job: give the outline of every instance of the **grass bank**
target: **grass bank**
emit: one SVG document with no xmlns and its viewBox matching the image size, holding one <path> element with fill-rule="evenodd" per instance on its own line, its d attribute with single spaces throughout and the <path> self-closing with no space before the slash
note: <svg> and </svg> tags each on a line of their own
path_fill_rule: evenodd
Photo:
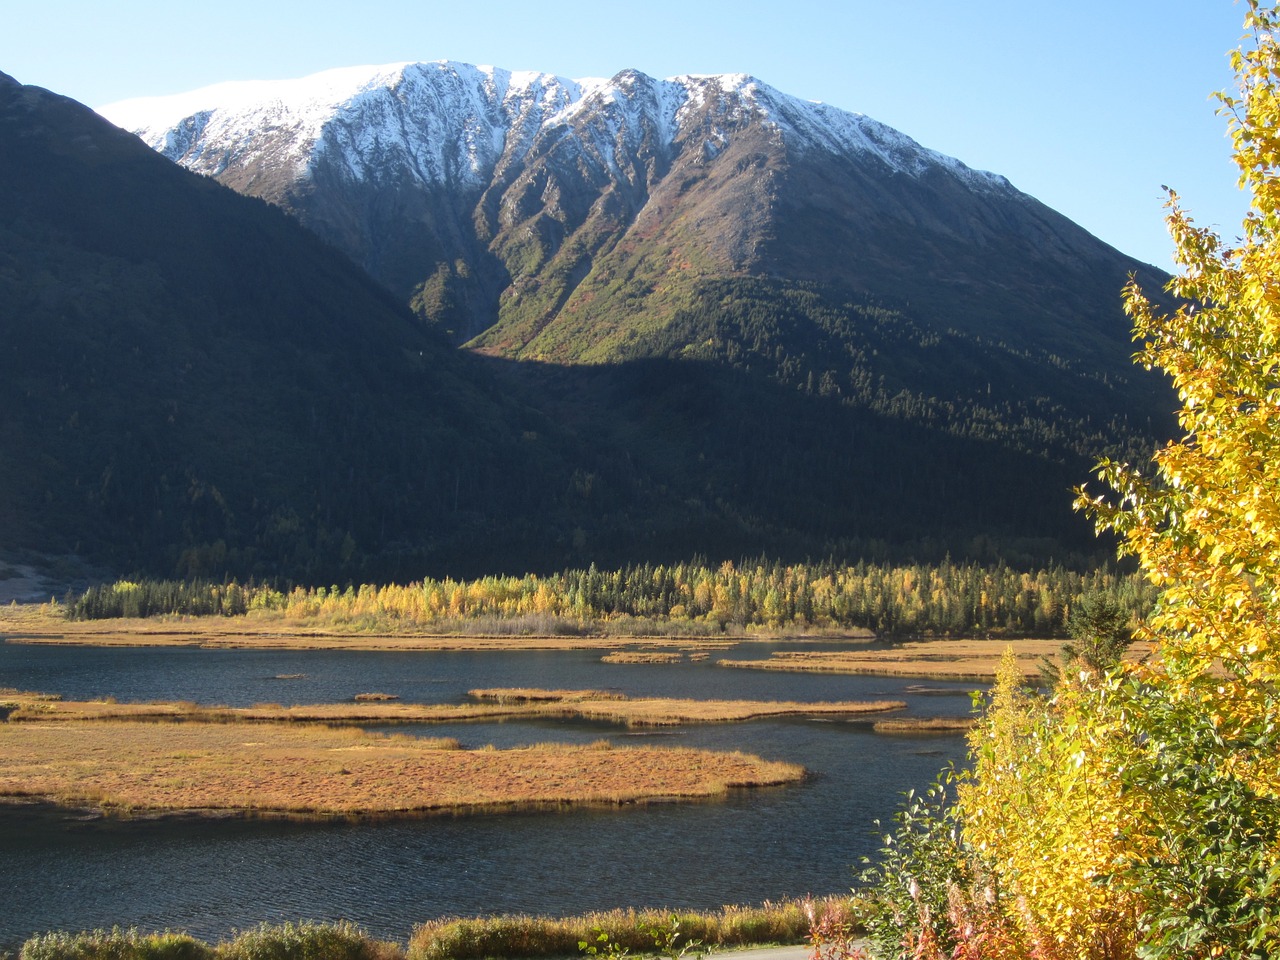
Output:
<svg viewBox="0 0 1280 960">
<path fill-rule="evenodd" d="M 0 607 L 0 634 L 7 642 L 107 646 L 184 646 L 294 650 L 329 649 L 401 651 L 608 650 L 606 662 L 622 664 L 666 662 L 675 667 L 705 660 L 712 649 L 725 656 L 716 664 L 735 668 L 930 678 L 940 680 L 969 680 L 989 684 L 994 680 L 995 669 L 1006 646 L 1013 646 L 1028 677 L 1036 677 L 1041 656 L 1057 657 L 1061 641 L 1024 639 L 947 639 L 905 642 L 889 647 L 870 647 L 865 636 L 825 636 L 846 648 L 823 651 L 776 651 L 769 659 L 731 660 L 731 650 L 748 639 L 698 640 L 694 652 L 689 637 L 645 638 L 614 636 L 446 636 L 407 632 L 392 634 L 342 632 L 337 629 L 294 624 L 275 615 L 224 617 L 179 617 L 67 621 L 54 605 Z"/>
<path fill-rule="evenodd" d="M 704 948 L 718 949 L 762 945 L 801 944 L 810 937 L 809 913 L 857 927 L 856 903 L 848 898 L 830 897 L 810 901 L 790 900 L 764 903 L 758 906 L 726 906 L 715 912 L 640 910 L 614 910 L 561 919 L 521 915 L 471 918 L 446 918 L 416 927 L 408 945 L 409 960 L 486 960 L 490 958 L 554 958 L 580 955 L 579 943 L 608 944 L 635 954 L 658 954 L 663 941 L 673 938 L 676 951 L 696 940 Z"/>
<path fill-rule="evenodd" d="M 609 943 L 634 955 L 671 955 L 698 941 L 692 951 L 807 942 L 810 935 L 810 913 L 819 920 L 857 928 L 856 903 L 847 898 L 832 897 L 809 901 L 788 900 L 753 906 L 726 906 L 717 911 L 613 910 L 563 918 L 517 915 L 440 919 L 416 926 L 406 946 L 373 938 L 358 927 L 348 922 L 265 925 L 235 935 L 232 939 L 212 945 L 180 932 L 145 933 L 119 928 L 78 933 L 52 932 L 32 936 L 20 947 L 19 960 L 487 960 L 528 960 L 584 956 L 583 943 L 599 948 Z"/>
<path fill-rule="evenodd" d="M 399 944 L 376 940 L 355 925 L 343 922 L 332 924 L 304 922 L 260 927 L 236 934 L 231 940 L 211 945 L 180 932 L 143 933 L 133 929 L 96 930 L 77 933 L 49 932 L 33 936 L 21 945 L 19 960 L 404 960 L 405 954 Z"/>
</svg>

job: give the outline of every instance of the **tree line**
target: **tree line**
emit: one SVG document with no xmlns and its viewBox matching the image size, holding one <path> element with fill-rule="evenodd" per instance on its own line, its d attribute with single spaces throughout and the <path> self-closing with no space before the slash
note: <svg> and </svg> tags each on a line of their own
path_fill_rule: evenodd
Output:
<svg viewBox="0 0 1280 960">
<path fill-rule="evenodd" d="M 1103 568 L 1082 573 L 1059 565 L 1022 571 L 1003 564 L 945 563 L 934 565 L 840 564 L 832 562 L 789 564 L 764 559 L 712 565 L 698 559 L 669 565 L 644 563 L 604 571 L 593 565 L 547 575 L 489 576 L 470 580 L 429 578 L 403 585 L 291 586 L 163 580 L 122 581 L 94 586 L 65 602 L 66 615 L 74 620 L 120 617 L 242 615 L 252 611 L 270 611 L 292 619 L 424 627 L 537 617 L 562 621 L 579 628 L 625 620 L 708 625 L 717 630 L 834 628 L 868 630 L 880 635 L 1062 635 L 1069 614 L 1084 596 L 1103 595 L 1135 619 L 1148 611 L 1152 590 L 1139 578 Z"/>
</svg>

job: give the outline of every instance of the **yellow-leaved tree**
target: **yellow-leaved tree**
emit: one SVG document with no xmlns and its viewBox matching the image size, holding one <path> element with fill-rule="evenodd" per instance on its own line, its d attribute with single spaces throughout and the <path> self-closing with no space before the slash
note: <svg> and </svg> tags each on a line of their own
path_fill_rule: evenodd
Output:
<svg viewBox="0 0 1280 960">
<path fill-rule="evenodd" d="M 1103 462 L 1099 473 L 1119 495 L 1113 499 L 1081 495 L 1080 504 L 1095 514 L 1101 526 L 1122 534 L 1122 550 L 1137 557 L 1145 575 L 1160 588 L 1160 603 L 1145 632 L 1160 645 L 1170 679 L 1192 681 L 1221 665 L 1242 698 L 1280 678 L 1280 179 L 1280 47 L 1277 42 L 1277 12 L 1250 0 L 1247 27 L 1252 31 L 1253 47 L 1232 54 L 1240 88 L 1237 96 L 1223 96 L 1243 185 L 1251 194 L 1251 209 L 1243 223 L 1243 237 L 1230 243 L 1192 221 L 1171 193 L 1168 221 L 1181 270 L 1169 289 L 1186 302 L 1174 312 L 1163 312 L 1134 284 L 1126 292 L 1126 308 L 1144 345 L 1139 361 L 1170 374 L 1182 404 L 1178 420 L 1186 436 L 1156 453 L 1154 478 L 1121 464 Z"/>
<path fill-rule="evenodd" d="M 1182 438 L 1165 446 L 1144 468 L 1104 461 L 1098 469 L 1111 494 L 1078 493 L 1077 505 L 1120 539 L 1121 548 L 1159 590 L 1157 605 L 1137 634 L 1151 645 L 1152 657 L 1111 671 L 1067 671 L 1050 699 L 1023 695 L 1008 666 L 971 744 L 971 771 L 957 779 L 958 800 L 907 807 L 886 843 L 884 864 L 872 876 L 880 899 L 871 930 L 887 954 L 903 957 L 1251 958 L 1280 956 L 1280 10 L 1247 0 L 1246 43 L 1232 56 L 1239 90 L 1221 97 L 1250 209 L 1239 238 L 1228 241 L 1194 223 L 1171 192 L 1168 219 L 1180 272 L 1169 287 L 1179 306 L 1167 309 L 1132 284 L 1124 298 L 1142 346 L 1138 361 L 1169 374 L 1178 392 Z"/>
<path fill-rule="evenodd" d="M 1132 851 L 1117 875 L 1147 902 L 1139 930 L 1144 957 L 1280 956 L 1280 568 L 1280 46 L 1278 9 L 1248 0 L 1246 45 L 1232 56 L 1239 90 L 1221 98 L 1249 206 L 1241 236 L 1230 242 L 1195 224 L 1171 193 L 1169 222 L 1180 270 L 1169 289 L 1184 302 L 1174 311 L 1161 310 L 1134 284 L 1126 291 L 1126 307 L 1144 344 L 1139 361 L 1169 373 L 1180 397 L 1179 422 L 1185 436 L 1156 453 L 1153 477 L 1116 463 L 1102 463 L 1099 474 L 1117 492 L 1110 499 L 1081 493 L 1078 504 L 1122 538 L 1121 547 L 1160 590 L 1156 608 L 1141 632 L 1155 647 L 1154 661 L 1117 688 L 1118 709 L 1138 753 L 1121 774 L 1124 788 L 1141 803 L 1142 813 L 1132 831 L 1146 847 Z"/>
<path fill-rule="evenodd" d="M 1089 672 L 1063 678 L 1051 699 L 1023 691 L 1025 677 L 1011 650 L 1001 663 L 985 721 L 970 736 L 971 774 L 959 779 L 957 805 L 967 847 L 999 894 L 1008 938 L 1018 943 L 1023 955 L 1041 958 L 1123 958 L 1133 956 L 1135 925 L 1142 906 L 1141 898 L 1121 884 L 1099 883 L 1129 851 L 1134 840 L 1131 830 L 1138 814 L 1117 773 L 1130 753 L 1125 733 L 1106 706 L 1105 693 Z"/>
</svg>

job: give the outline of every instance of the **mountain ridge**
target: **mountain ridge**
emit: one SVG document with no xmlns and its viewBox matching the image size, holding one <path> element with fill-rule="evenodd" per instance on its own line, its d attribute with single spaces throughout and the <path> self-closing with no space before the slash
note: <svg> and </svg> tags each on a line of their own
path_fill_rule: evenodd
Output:
<svg viewBox="0 0 1280 960">
<path fill-rule="evenodd" d="M 703 84 L 671 140 L 672 101 L 653 80 L 631 72 L 546 128 L 529 100 L 521 150 L 503 155 L 488 182 L 430 186 L 405 165 L 411 153 L 353 121 L 331 126 L 310 176 L 300 178 L 284 144 L 300 130 L 245 127 L 245 148 L 224 152 L 217 178 L 193 175 L 73 101 L 33 88 L 0 84 L 0 282 L 0 509 L 6 529 L 71 552 L 80 543 L 104 566 L 172 575 L 276 575 L 329 582 L 714 557 L 1077 560 L 1098 549 L 1067 493 L 1099 452 L 1144 450 L 1166 432 L 1167 392 L 1130 365 L 1128 327 L 1117 302 L 1129 262 L 1042 206 L 987 179 L 977 193 L 944 165 L 897 173 L 884 158 L 800 148 L 720 83 Z M 498 150 L 480 108 L 434 143 L 441 158 Z M 382 125 L 432 103 L 389 105 L 379 90 L 361 108 Z M 337 157 L 345 143 L 370 149 L 372 180 L 357 180 Z M 178 131 L 195 150 L 215 118 L 198 113 Z"/>
<path fill-rule="evenodd" d="M 571 80 L 548 74 L 436 61 L 332 70 L 297 80 L 221 85 L 187 94 L 122 102 L 101 111 L 177 163 L 283 207 L 348 254 L 422 316 L 486 351 L 540 360 L 608 359 L 641 314 L 648 325 L 672 312 L 653 292 L 699 277 L 760 276 L 819 282 L 899 307 L 924 302 L 933 310 L 957 296 L 991 301 L 975 331 L 1019 340 L 1022 314 L 1051 316 L 1054 326 L 1104 312 L 1122 338 L 1117 292 L 1131 272 L 1163 285 L 1159 272 L 1124 256 L 995 174 L 978 171 L 864 115 L 789 96 L 746 74 L 685 75 L 659 81 L 631 69 L 607 79 Z M 1111 303 L 1055 311 L 1054 301 L 1105 274 Z M 597 335 L 572 316 L 584 310 L 606 319 Z"/>
<path fill-rule="evenodd" d="M 224 158 L 190 153 L 194 141 L 174 135 L 187 119 L 201 117 L 200 134 L 213 133 L 205 124 L 216 117 L 244 117 L 247 111 L 265 123 L 294 128 L 292 157 L 305 164 L 310 148 L 323 149 L 322 127 L 337 113 L 358 113 L 369 96 L 388 89 L 406 101 L 412 97 L 409 89 L 433 70 L 450 81 L 448 91 L 461 95 L 445 108 L 475 118 L 467 168 L 496 167 L 496 153 L 483 151 L 482 120 L 490 120 L 491 144 L 508 139 L 497 134 L 515 128 L 527 142 L 530 122 L 540 121 L 540 131 L 566 123 L 596 102 L 616 102 L 616 93 L 642 86 L 656 91 L 653 114 L 664 136 L 659 146 L 670 147 L 679 127 L 681 110 L 704 105 L 709 88 L 737 95 L 765 110 L 772 123 L 803 129 L 812 143 L 827 141 L 837 150 L 859 149 L 904 172 L 919 173 L 933 162 L 964 172 L 977 183 L 1010 186 L 1004 177 L 971 169 L 956 159 L 924 148 L 899 132 L 864 115 L 786 95 L 749 74 L 684 74 L 658 80 L 633 69 L 623 69 L 610 78 L 570 79 L 551 74 L 440 60 L 339 68 L 292 80 L 226 82 L 181 94 L 134 98 L 99 107 L 98 112 L 121 127 L 136 133 L 155 150 L 193 170 L 215 176 L 225 168 Z M 448 164 L 418 165 L 424 180 L 436 178 Z M 431 137 L 431 125 L 421 124 L 419 146 Z M 412 138 L 409 128 L 381 130 Z M 235 142 L 235 126 L 222 135 Z M 363 164 L 347 162 L 352 169 Z"/>
<path fill-rule="evenodd" d="M 345 571 L 395 570 L 397 551 L 411 564 L 462 563 L 470 542 L 519 543 L 522 519 L 536 506 L 552 512 L 572 469 L 559 476 L 555 452 L 519 441 L 524 432 L 553 433 L 542 417 L 496 385 L 350 261 L 276 208 L 184 171 L 74 101 L 4 75 L 0 85 L 0 332 L 0 519 L 9 547 L 82 554 L 113 569 L 201 575 L 338 577 Z M 519 484 L 503 480 L 527 468 Z M 535 523 L 534 541 L 548 538 Z"/>
</svg>

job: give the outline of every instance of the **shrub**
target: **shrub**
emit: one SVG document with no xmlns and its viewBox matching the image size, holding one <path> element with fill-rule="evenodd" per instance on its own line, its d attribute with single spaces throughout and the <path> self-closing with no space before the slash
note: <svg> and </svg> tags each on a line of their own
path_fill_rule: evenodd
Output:
<svg viewBox="0 0 1280 960">
<path fill-rule="evenodd" d="M 1118 958 L 1133 955 L 1136 917 L 1142 900 L 1133 890 L 1107 881 L 1118 863 L 1142 850 L 1132 826 L 1143 805 L 1138 797 L 1123 790 L 1119 771 L 1125 769 L 1132 748 L 1116 699 L 1088 668 L 1061 681 L 1051 701 L 1024 693 L 1018 663 L 1009 652 L 1002 663 L 987 716 L 971 735 L 970 748 L 974 774 L 959 785 L 959 815 L 969 842 L 1004 892 L 1003 912 L 1023 940 L 1045 956 L 1053 950 L 1067 956 Z"/>
<path fill-rule="evenodd" d="M 252 930 L 241 932 L 230 942 L 219 944 L 216 950 L 216 960 L 399 960 L 401 953 L 396 945 L 371 939 L 358 926 L 344 921 L 334 924 L 302 922 L 295 925 L 287 922 L 278 926 L 264 924 Z"/>
<path fill-rule="evenodd" d="M 767 902 L 759 906 L 725 906 L 718 912 L 677 912 L 649 910 L 615 910 L 562 919 L 517 915 L 476 918 L 444 918 L 416 927 L 407 950 L 409 960 L 484 960 L 491 957 L 577 957 L 580 943 L 607 945 L 611 950 L 648 954 L 680 950 L 696 940 L 709 947 L 802 942 L 809 936 L 809 924 L 802 904 L 796 900 L 779 903 Z M 844 901 L 821 901 L 821 910 L 830 912 L 832 902 L 844 909 Z M 659 937 L 679 933 L 669 942 L 657 942 Z"/>
<path fill-rule="evenodd" d="M 894 817 L 892 832 L 885 835 L 877 862 L 862 873 L 866 928 L 878 957 L 904 957 L 931 956 L 927 948 L 945 949 L 948 956 L 958 942 L 949 919 L 953 891 L 973 888 L 973 856 L 963 841 L 952 786 L 956 775 L 946 772 L 938 782 L 918 796 L 914 790 L 907 793 L 903 806 Z M 815 923 L 815 931 L 832 938 L 826 928 L 833 927 L 842 935 L 838 925 L 828 922 L 824 928 Z"/>
<path fill-rule="evenodd" d="M 124 929 L 114 927 L 109 931 L 99 929 L 89 932 L 74 933 L 52 932 L 32 937 L 23 944 L 19 956 L 20 960 L 211 960 L 213 952 L 208 946 L 183 933 L 168 932 L 141 934 L 135 929 Z"/>
</svg>

